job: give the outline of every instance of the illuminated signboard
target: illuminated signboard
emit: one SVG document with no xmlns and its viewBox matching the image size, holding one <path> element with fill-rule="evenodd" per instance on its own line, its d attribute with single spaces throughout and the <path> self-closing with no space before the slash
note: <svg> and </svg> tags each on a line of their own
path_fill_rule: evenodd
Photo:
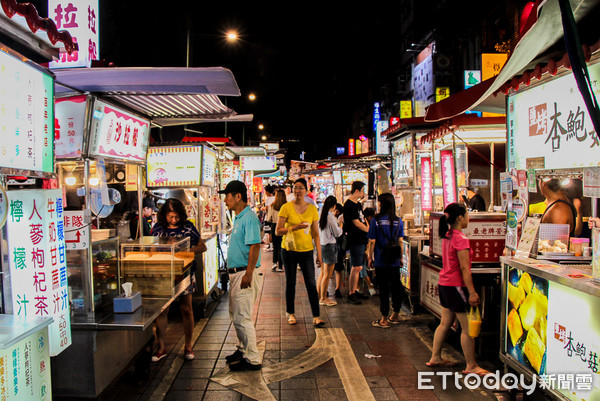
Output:
<svg viewBox="0 0 600 401">
<path fill-rule="evenodd" d="M 279 143 L 277 142 L 262 142 L 261 141 L 260 146 L 264 148 L 268 151 L 278 151 L 279 149 Z"/>
<path fill-rule="evenodd" d="M 240 156 L 240 169 L 247 171 L 259 171 L 276 170 L 276 156 Z"/>
<path fill-rule="evenodd" d="M 432 179 L 432 172 L 431 157 L 421 157 L 421 168 L 422 202 L 422 210 L 431 211 L 433 206 L 432 191 L 433 184 Z"/>
<path fill-rule="evenodd" d="M 400 117 L 401 119 L 410 118 L 412 117 L 412 101 L 408 100 L 404 100 L 406 101 L 400 101 Z"/>
<path fill-rule="evenodd" d="M 342 180 L 341 171 L 337 170 L 333 171 L 334 184 L 340 185 L 342 184 Z"/>
<path fill-rule="evenodd" d="M 336 152 L 338 156 L 340 155 L 344 155 L 346 149 L 344 148 L 346 147 L 337 147 Z"/>
<path fill-rule="evenodd" d="M 481 81 L 481 71 L 477 70 L 465 70 L 464 73 L 464 89 L 468 89 L 472 86 L 479 84 Z"/>
<path fill-rule="evenodd" d="M 78 158 L 82 156 L 82 152 L 84 133 L 85 118 L 87 103 L 87 97 L 84 95 L 74 97 L 55 99 L 55 131 L 54 138 L 55 156 L 58 159 L 71 158 Z"/>
<path fill-rule="evenodd" d="M 51 379 L 51 371 L 48 341 L 48 331 L 47 326 L 35 331 L 35 326 L 40 327 L 38 319 L 24 322 L 9 315 L 4 315 L 1 324 L 6 327 L 17 327 L 25 333 L 30 333 L 12 344 L 0 351 L 0 399 L 8 401 L 50 400 L 52 396 Z M 0 338 L 2 342 L 6 344 L 7 338 Z M 4 337 L 11 337 L 8 333 Z M 13 330 L 9 329 L 11 336 Z"/>
<path fill-rule="evenodd" d="M 215 183 L 216 172 L 217 162 L 217 155 L 216 151 L 208 147 L 204 147 L 203 155 L 202 160 L 202 185 L 207 186 L 213 186 Z"/>
<path fill-rule="evenodd" d="M 456 178 L 454 164 L 454 156 L 452 150 L 441 150 L 440 153 L 440 159 L 442 174 L 443 197 L 444 201 L 444 208 L 448 205 L 457 201 L 456 184 Z"/>
<path fill-rule="evenodd" d="M 196 146 L 175 146 L 171 147 L 152 147 L 148 149 L 147 164 L 147 183 L 148 187 L 196 187 L 201 185 L 202 147 Z"/>
<path fill-rule="evenodd" d="M 0 50 L 0 105 L 0 136 L 2 140 L 0 144 L 0 167 L 43 172 L 54 172 L 53 134 L 54 118 L 53 112 L 54 92 L 54 85 L 53 78 L 34 66 L 23 62 L 5 53 Z"/>
<path fill-rule="evenodd" d="M 341 175 L 343 185 L 350 185 L 355 181 L 360 181 L 366 184 L 368 183 L 368 172 L 364 171 L 356 170 L 352 170 L 348 171 L 342 171 Z"/>
<path fill-rule="evenodd" d="M 377 129 L 377 125 L 379 122 L 381 117 L 380 110 L 380 105 L 377 101 L 376 103 L 374 103 L 373 122 L 373 131 L 376 131 Z"/>
<path fill-rule="evenodd" d="M 48 190 L 39 190 L 18 190 L 8 191 L 10 213 L 7 219 L 9 264 L 11 277 L 12 305 L 14 315 L 25 317 L 51 317 L 55 320 L 49 327 L 50 356 L 54 356 L 59 354 L 71 344 L 71 332 L 69 298 L 67 275 L 62 190 L 58 189 Z"/>
<path fill-rule="evenodd" d="M 100 100 L 95 99 L 92 118 L 90 148 L 89 153 L 93 155 L 133 162 L 145 162 L 149 139 L 150 130 L 149 125 L 149 121 L 138 117 L 133 114 L 113 106 Z"/>
<path fill-rule="evenodd" d="M 400 119 L 399 117 L 391 117 L 389 121 L 389 125 L 392 126 L 398 123 L 399 123 Z"/>
<path fill-rule="evenodd" d="M 600 141 L 572 73 L 567 74 L 509 96 L 508 101 L 508 136 L 507 147 L 508 165 L 510 169 L 527 169 L 528 161 L 542 160 L 545 169 L 589 167 L 599 166 L 598 149 L 600 149 Z M 587 66 L 591 82 L 597 82 L 600 78 L 600 63 Z M 594 86 L 594 95 L 600 99 L 600 87 Z"/>
<path fill-rule="evenodd" d="M 232 161 L 228 161 L 219 163 L 220 171 L 220 190 L 224 189 L 229 182 L 235 180 L 241 180 L 239 166 Z"/>
<path fill-rule="evenodd" d="M 48 0 L 48 12 L 49 16 L 54 22 L 59 30 L 65 30 L 69 32 L 73 38 L 74 42 L 78 43 L 79 50 L 69 54 L 61 51 L 59 60 L 50 62 L 48 67 L 53 68 L 78 67 L 91 67 L 91 60 L 99 60 L 99 9 L 98 0 Z"/>
<path fill-rule="evenodd" d="M 219 264 L 217 242 L 217 238 L 220 236 L 216 236 L 206 242 L 207 251 L 202 253 L 204 268 L 204 293 L 208 294 L 217 283 L 219 275 Z"/>
<path fill-rule="evenodd" d="M 449 97 L 450 95 L 450 88 L 448 87 L 436 87 L 435 92 L 436 90 L 435 98 L 436 102 L 439 102 Z"/>
<path fill-rule="evenodd" d="M 389 141 L 387 140 L 387 136 L 382 135 L 383 131 L 387 130 L 389 126 L 389 121 L 380 121 L 378 124 L 376 134 L 376 139 L 375 146 L 376 154 L 381 155 L 386 155 L 390 153 Z"/>
<path fill-rule="evenodd" d="M 417 57 L 417 63 L 414 68 L 412 77 L 414 97 L 414 117 L 421 117 L 425 115 L 426 107 L 433 103 L 435 99 L 435 92 L 433 68 L 433 50 L 436 44 L 431 44 L 420 53 Z"/>
<path fill-rule="evenodd" d="M 544 278 L 510 267 L 508 271 L 508 291 L 504 328 L 505 336 L 504 351 L 523 367 L 545 380 L 549 387 L 561 393 L 568 399 L 593 400 L 593 394 L 600 393 L 600 384 L 597 379 L 598 373 L 598 356 L 600 352 L 598 341 L 600 331 L 594 323 L 597 310 L 600 304 L 597 297 Z"/>
<path fill-rule="evenodd" d="M 508 54 L 504 53 L 482 53 L 482 63 L 481 80 L 484 81 L 488 79 L 498 75 L 506 62 L 508 58 Z"/>
<path fill-rule="evenodd" d="M 348 155 L 351 156 L 355 155 L 355 140 L 351 138 L 348 142 Z"/>
</svg>

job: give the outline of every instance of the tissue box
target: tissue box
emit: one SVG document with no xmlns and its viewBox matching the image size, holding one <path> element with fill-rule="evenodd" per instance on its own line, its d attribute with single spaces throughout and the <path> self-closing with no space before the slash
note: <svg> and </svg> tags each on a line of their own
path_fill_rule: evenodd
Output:
<svg viewBox="0 0 600 401">
<path fill-rule="evenodd" d="M 114 298 L 113 301 L 113 307 L 114 313 L 133 313 L 142 306 L 142 299 L 141 292 L 136 292 L 129 296 L 122 295 Z"/>
</svg>

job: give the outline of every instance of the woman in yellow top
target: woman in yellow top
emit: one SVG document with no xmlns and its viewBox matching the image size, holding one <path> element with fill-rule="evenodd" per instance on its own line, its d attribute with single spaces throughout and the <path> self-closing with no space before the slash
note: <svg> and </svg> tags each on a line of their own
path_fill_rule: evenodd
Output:
<svg viewBox="0 0 600 401">
<path fill-rule="evenodd" d="M 319 269 L 322 265 L 319 228 L 318 223 L 319 217 L 317 208 L 305 200 L 307 192 L 307 181 L 301 178 L 295 181 L 293 187 L 294 200 L 283 205 L 280 210 L 276 228 L 276 235 L 283 236 L 282 243 L 282 257 L 284 265 L 286 280 L 286 309 L 288 316 L 288 321 L 290 325 L 296 324 L 295 311 L 295 294 L 297 267 L 299 265 L 303 275 L 313 316 L 313 326 L 322 327 L 326 323 L 320 318 L 319 301 L 315 278 L 315 264 L 313 250 L 317 250 L 316 263 Z"/>
</svg>

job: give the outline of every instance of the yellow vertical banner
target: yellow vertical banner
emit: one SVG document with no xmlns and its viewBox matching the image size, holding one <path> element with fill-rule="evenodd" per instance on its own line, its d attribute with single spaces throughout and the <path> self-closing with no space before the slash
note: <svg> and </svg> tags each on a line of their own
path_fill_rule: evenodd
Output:
<svg viewBox="0 0 600 401">
<path fill-rule="evenodd" d="M 410 118 L 412 117 L 412 101 L 408 100 L 403 100 L 405 101 L 400 101 L 400 117 L 401 119 Z"/>
</svg>

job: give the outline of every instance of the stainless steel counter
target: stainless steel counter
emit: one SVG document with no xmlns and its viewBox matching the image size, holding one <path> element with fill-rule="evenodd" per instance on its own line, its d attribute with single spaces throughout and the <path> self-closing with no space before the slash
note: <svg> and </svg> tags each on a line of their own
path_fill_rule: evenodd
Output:
<svg viewBox="0 0 600 401">
<path fill-rule="evenodd" d="M 500 257 L 501 262 L 507 265 L 536 275 L 541 277 L 564 285 L 585 293 L 600 297 L 600 280 L 592 279 L 592 270 L 591 265 L 563 265 L 551 262 L 529 258 L 525 259 L 516 259 L 513 257 Z"/>
</svg>

